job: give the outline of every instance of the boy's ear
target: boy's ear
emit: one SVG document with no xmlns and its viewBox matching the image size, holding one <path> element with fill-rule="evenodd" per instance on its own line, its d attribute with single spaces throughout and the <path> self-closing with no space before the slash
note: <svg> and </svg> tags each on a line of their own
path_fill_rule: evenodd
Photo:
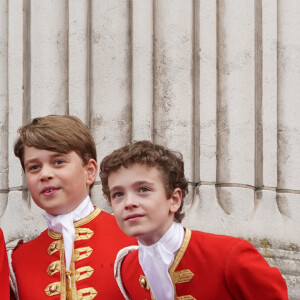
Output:
<svg viewBox="0 0 300 300">
<path fill-rule="evenodd" d="M 175 188 L 173 192 L 172 193 L 170 200 L 171 201 L 170 208 L 170 212 L 175 214 L 177 212 L 181 205 L 182 201 L 182 190 L 179 188 Z"/>
<path fill-rule="evenodd" d="M 92 185 L 94 182 L 96 178 L 97 174 L 98 167 L 97 162 L 93 159 L 89 159 L 89 160 L 85 167 L 87 172 L 87 177 L 86 182 L 88 185 Z"/>
</svg>

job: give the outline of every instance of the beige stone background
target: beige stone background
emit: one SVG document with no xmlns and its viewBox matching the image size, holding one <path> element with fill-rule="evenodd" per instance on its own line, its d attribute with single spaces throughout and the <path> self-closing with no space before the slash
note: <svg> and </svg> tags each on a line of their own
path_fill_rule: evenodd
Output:
<svg viewBox="0 0 300 300">
<path fill-rule="evenodd" d="M 287 281 L 290 299 L 300 299 L 300 76 L 300 1 L 296 0 L 71 0 L 0 0 L 0 223 L 7 241 L 22 237 L 28 240 L 34 237 L 46 227 L 40 210 L 30 199 L 21 168 L 12 151 L 18 127 L 34 117 L 50 114 L 71 114 L 80 117 L 91 129 L 96 142 L 99 160 L 115 148 L 134 140 L 149 139 L 183 153 L 191 191 L 185 205 L 186 211 L 185 225 L 193 229 L 242 237 L 251 241 L 271 264 L 279 268 Z M 93 201 L 103 209 L 110 211 L 102 195 L 99 177 L 92 194 Z"/>
</svg>

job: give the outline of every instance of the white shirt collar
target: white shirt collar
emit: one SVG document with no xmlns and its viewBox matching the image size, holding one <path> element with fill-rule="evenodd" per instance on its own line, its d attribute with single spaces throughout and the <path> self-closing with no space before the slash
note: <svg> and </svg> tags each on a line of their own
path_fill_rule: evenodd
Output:
<svg viewBox="0 0 300 300">
<path fill-rule="evenodd" d="M 54 216 L 46 212 L 44 213 L 47 223 L 49 229 L 57 233 L 62 233 L 63 237 L 65 253 L 66 269 L 69 270 L 71 262 L 73 246 L 75 238 L 75 230 L 73 222 L 78 221 L 84 218 L 90 214 L 94 209 L 93 205 L 89 196 L 89 194 L 81 203 L 79 206 L 69 213 L 56 216 Z"/>
<path fill-rule="evenodd" d="M 174 260 L 175 254 L 182 244 L 184 237 L 184 227 L 179 223 L 175 221 L 168 230 L 158 242 L 149 246 L 142 245 L 139 241 L 139 262 L 143 270 L 148 282 L 155 299 L 158 300 L 174 300 L 174 287 L 168 271 Z"/>
</svg>

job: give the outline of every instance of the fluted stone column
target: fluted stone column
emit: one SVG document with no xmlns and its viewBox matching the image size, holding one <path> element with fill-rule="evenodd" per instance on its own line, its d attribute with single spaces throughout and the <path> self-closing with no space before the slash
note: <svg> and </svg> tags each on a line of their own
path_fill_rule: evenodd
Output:
<svg viewBox="0 0 300 300">
<path fill-rule="evenodd" d="M 105 0 L 97 1 L 79 0 L 74 1 L 4 0 L 0 4 L 0 224 L 8 241 L 18 238 L 32 239 L 45 228 L 42 212 L 33 202 L 28 192 L 22 168 L 12 152 L 18 128 L 34 117 L 50 114 L 75 114 L 89 126 L 95 139 L 99 161 L 114 149 L 136 140 L 149 139 L 183 153 L 190 192 L 185 202 L 186 217 L 183 224 L 193 229 L 242 237 L 251 241 L 272 265 L 279 267 L 287 282 L 290 300 L 300 300 L 300 118 L 300 84 L 300 2 L 296 0 L 247 0 L 243 1 L 227 0 Z M 102 194 L 100 181 L 98 176 L 92 192 L 92 201 L 106 211 L 112 211 Z"/>
</svg>

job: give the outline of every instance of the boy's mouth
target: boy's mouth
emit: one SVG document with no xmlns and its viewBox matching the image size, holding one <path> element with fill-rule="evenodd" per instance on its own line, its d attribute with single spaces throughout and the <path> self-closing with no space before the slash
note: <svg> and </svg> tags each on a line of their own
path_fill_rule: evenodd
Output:
<svg viewBox="0 0 300 300">
<path fill-rule="evenodd" d="M 124 219 L 126 221 L 134 221 L 139 219 L 144 216 L 143 215 L 143 214 L 134 213 L 132 214 L 127 215 Z"/>
<path fill-rule="evenodd" d="M 47 187 L 43 188 L 41 192 L 43 194 L 47 194 L 45 195 L 51 194 L 59 189 L 60 188 L 54 187 Z"/>
</svg>

